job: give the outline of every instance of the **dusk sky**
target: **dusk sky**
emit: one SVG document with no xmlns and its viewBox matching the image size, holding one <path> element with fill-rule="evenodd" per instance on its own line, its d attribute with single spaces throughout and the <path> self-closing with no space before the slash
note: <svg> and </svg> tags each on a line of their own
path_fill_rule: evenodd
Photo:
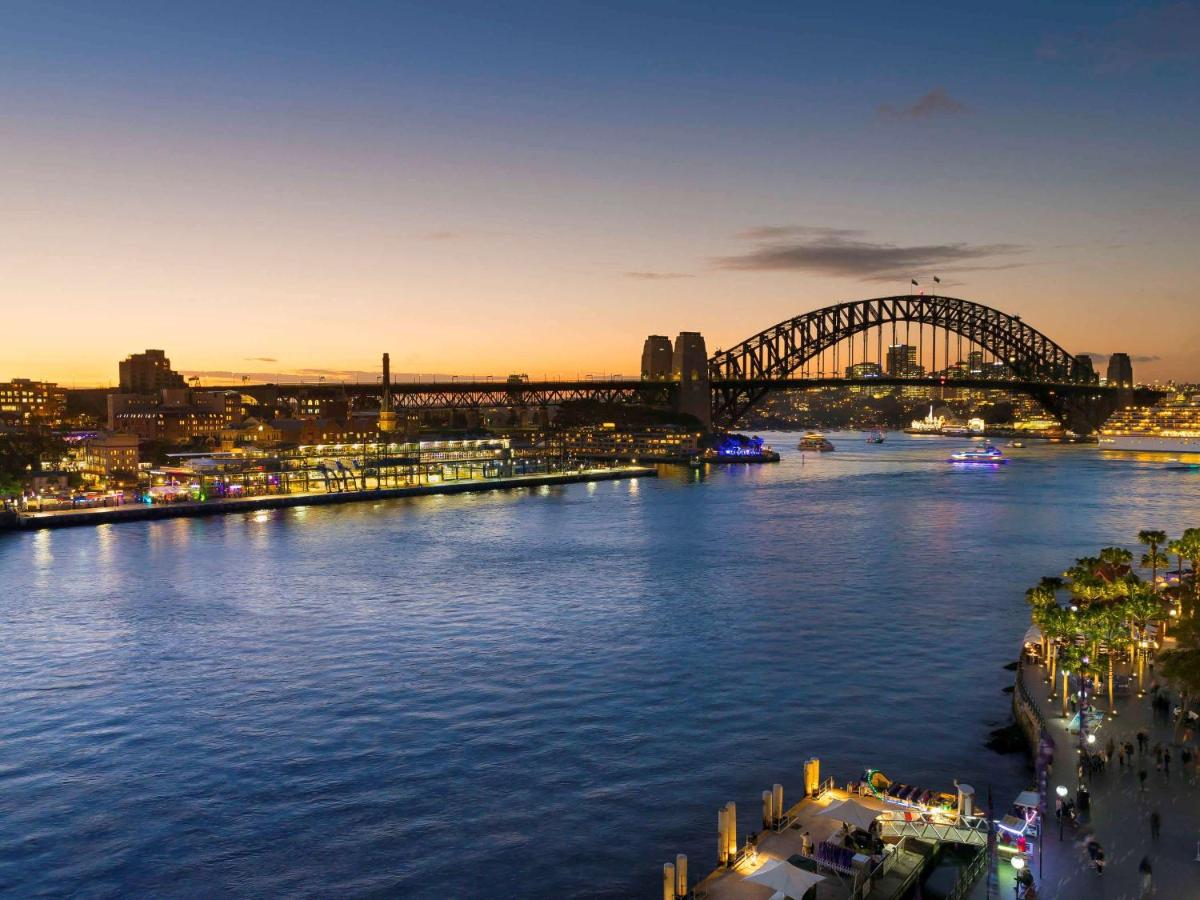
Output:
<svg viewBox="0 0 1200 900">
<path fill-rule="evenodd" d="M 910 278 L 942 277 L 942 291 L 1019 314 L 1073 352 L 1130 352 L 1139 378 L 1200 378 L 1200 5 L 1102 2 L 953 4 L 748 2 L 112 3 L 7 0 L 0 9 L 0 204 L 0 287 L 5 323 L 0 375 L 108 385 L 126 353 L 156 346 L 185 372 L 330 373 L 375 369 L 384 349 L 400 372 L 495 374 L 635 373 L 645 334 L 702 330 L 711 350 L 731 345 L 778 321 L 838 301 L 907 292 Z"/>
</svg>

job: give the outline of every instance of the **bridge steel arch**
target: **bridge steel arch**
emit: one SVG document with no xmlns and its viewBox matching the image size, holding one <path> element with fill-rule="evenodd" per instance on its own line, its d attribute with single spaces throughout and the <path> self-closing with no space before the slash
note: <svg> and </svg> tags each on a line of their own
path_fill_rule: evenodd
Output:
<svg viewBox="0 0 1200 900">
<path fill-rule="evenodd" d="M 935 326 L 960 335 L 1007 363 L 1015 381 L 1030 384 L 1030 393 L 1038 393 L 1036 386 L 1094 384 L 1093 374 L 1077 365 L 1072 355 L 1049 337 L 1016 317 L 982 304 L 958 298 L 930 295 L 901 295 L 840 303 L 801 315 L 771 327 L 728 350 L 716 353 L 709 361 L 709 377 L 713 390 L 713 421 L 730 426 L 768 393 L 792 377 L 805 363 L 838 344 L 870 329 L 895 322 Z"/>
</svg>

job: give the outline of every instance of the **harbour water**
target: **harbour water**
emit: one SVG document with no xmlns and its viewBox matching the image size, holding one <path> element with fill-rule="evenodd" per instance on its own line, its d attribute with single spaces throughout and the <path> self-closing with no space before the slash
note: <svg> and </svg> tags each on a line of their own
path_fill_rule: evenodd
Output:
<svg viewBox="0 0 1200 900">
<path fill-rule="evenodd" d="M 729 798 L 740 802 L 739 834 L 755 826 L 755 797 L 777 780 L 795 796 L 806 756 L 820 755 L 824 773 L 854 776 L 867 764 L 934 788 L 956 776 L 1005 801 L 1026 782 L 1024 760 L 983 749 L 989 730 L 1006 718 L 1012 661 L 1027 620 L 1023 589 L 1068 560 L 1156 525 L 1174 533 L 1200 522 L 1200 472 L 1159 459 L 1104 454 L 1093 448 L 1029 444 L 1006 467 L 953 467 L 944 461 L 957 440 L 890 435 L 881 446 L 834 433 L 835 453 L 800 455 L 794 436 L 772 435 L 781 464 L 665 472 L 648 479 L 0 535 L 0 894 L 105 897 L 245 896 L 566 897 L 654 896 L 664 862 L 685 851 L 699 874 L 713 865 L 715 810 Z"/>
</svg>

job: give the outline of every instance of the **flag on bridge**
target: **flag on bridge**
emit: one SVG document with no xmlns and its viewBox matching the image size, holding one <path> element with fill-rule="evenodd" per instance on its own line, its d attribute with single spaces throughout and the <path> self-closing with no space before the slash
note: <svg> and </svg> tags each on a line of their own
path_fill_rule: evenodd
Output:
<svg viewBox="0 0 1200 900">
<path fill-rule="evenodd" d="M 911 282 L 912 286 L 918 286 L 918 281 L 912 278 Z"/>
<path fill-rule="evenodd" d="M 939 277 L 935 276 L 933 278 L 934 283 L 938 284 L 942 283 Z"/>
</svg>

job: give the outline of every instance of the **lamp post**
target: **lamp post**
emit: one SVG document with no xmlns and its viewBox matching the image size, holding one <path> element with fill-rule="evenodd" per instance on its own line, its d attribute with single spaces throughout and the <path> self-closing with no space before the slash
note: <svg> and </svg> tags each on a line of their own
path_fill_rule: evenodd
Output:
<svg viewBox="0 0 1200 900">
<path fill-rule="evenodd" d="M 1063 807 L 1065 799 L 1068 793 L 1067 787 L 1063 785 L 1058 785 L 1055 790 L 1059 801 L 1056 805 L 1057 811 L 1057 816 L 1059 821 L 1060 843 L 1063 839 Z"/>
</svg>

